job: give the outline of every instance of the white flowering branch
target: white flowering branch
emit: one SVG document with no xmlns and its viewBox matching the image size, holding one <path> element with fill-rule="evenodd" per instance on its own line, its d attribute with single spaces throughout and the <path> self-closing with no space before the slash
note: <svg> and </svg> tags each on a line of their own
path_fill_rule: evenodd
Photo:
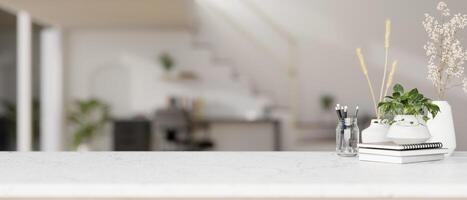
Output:
<svg viewBox="0 0 467 200">
<path fill-rule="evenodd" d="M 463 30 L 467 25 L 467 15 L 463 15 L 459 14 L 451 15 L 450 11 L 446 3 L 440 1 L 436 8 L 441 14 L 442 21 L 440 22 L 432 16 L 428 14 L 425 14 L 425 19 L 422 23 L 428 35 L 429 39 L 424 46 L 428 59 L 428 79 L 431 80 L 436 89 L 439 100 L 444 98 L 447 90 L 456 86 L 463 86 L 464 91 L 467 92 L 467 78 L 463 78 L 462 83 L 458 83 L 452 84 L 452 82 L 457 80 L 462 79 L 464 72 L 464 63 L 467 59 L 467 54 L 456 35 L 459 30 Z"/>
</svg>

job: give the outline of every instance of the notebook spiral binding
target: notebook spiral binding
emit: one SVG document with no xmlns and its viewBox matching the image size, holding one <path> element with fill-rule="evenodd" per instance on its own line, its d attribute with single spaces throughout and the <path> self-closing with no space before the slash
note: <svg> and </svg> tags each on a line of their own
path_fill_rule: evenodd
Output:
<svg viewBox="0 0 467 200">
<path fill-rule="evenodd" d="M 435 143 L 431 143 L 413 144 L 405 144 L 400 146 L 402 146 L 404 150 L 411 150 L 424 149 L 428 149 L 441 148 L 443 147 L 442 143 L 438 142 L 433 142 Z"/>
</svg>

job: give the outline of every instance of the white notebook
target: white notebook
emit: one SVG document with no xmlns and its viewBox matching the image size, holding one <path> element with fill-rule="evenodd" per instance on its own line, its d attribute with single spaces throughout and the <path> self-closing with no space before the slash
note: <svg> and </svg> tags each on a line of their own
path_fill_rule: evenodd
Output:
<svg viewBox="0 0 467 200">
<path fill-rule="evenodd" d="M 383 149 L 396 150 L 408 150 L 425 149 L 429 149 L 442 148 L 442 143 L 438 142 L 432 143 L 409 144 L 400 145 L 390 142 L 386 142 L 384 143 L 364 143 L 358 144 L 358 147 L 363 148 Z"/>
<path fill-rule="evenodd" d="M 440 160 L 444 159 L 444 154 L 434 154 L 430 155 L 414 156 L 402 156 L 404 157 L 396 156 L 377 155 L 373 154 L 359 154 L 359 160 L 362 161 L 380 162 L 391 163 L 396 163 L 400 164 L 411 163 L 421 162 L 432 161 Z"/>
<path fill-rule="evenodd" d="M 436 149 L 423 149 L 417 150 L 403 151 L 395 150 L 377 149 L 363 148 L 359 148 L 359 153 L 372 154 L 380 155 L 395 156 L 418 156 L 423 155 L 442 154 L 446 154 L 448 153 L 448 149 L 444 148 Z"/>
</svg>

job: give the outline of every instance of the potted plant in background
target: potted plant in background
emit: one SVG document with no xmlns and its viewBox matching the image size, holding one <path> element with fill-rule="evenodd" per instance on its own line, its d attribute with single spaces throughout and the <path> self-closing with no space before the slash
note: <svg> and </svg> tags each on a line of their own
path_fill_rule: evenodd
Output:
<svg viewBox="0 0 467 200">
<path fill-rule="evenodd" d="M 327 94 L 320 96 L 320 101 L 321 107 L 323 110 L 323 111 L 327 112 L 332 111 L 332 107 L 334 103 L 334 96 Z"/>
<path fill-rule="evenodd" d="M 429 39 L 424 47 L 428 59 L 428 79 L 431 80 L 436 89 L 437 95 L 437 101 L 432 102 L 440 107 L 440 114 L 428 121 L 428 127 L 432 135 L 432 142 L 442 142 L 444 147 L 450 149 L 450 154 L 456 149 L 456 142 L 454 124 L 450 104 L 445 100 L 446 92 L 451 88 L 463 86 L 463 90 L 467 93 L 467 78 L 463 77 L 464 71 L 464 63 L 467 59 L 467 53 L 462 46 L 460 41 L 456 35 L 459 31 L 464 29 L 467 25 L 467 15 L 457 14 L 452 15 L 446 3 L 440 1 L 436 8 L 440 13 L 442 19 L 439 21 L 429 14 L 425 14 L 425 19 L 422 23 L 428 35 Z"/>
<path fill-rule="evenodd" d="M 430 119 L 430 116 L 436 117 L 440 107 L 432 103 L 431 99 L 427 98 L 418 92 L 418 89 L 415 88 L 406 93 L 401 84 L 396 84 L 393 88 L 393 92 L 392 96 L 386 96 L 383 102 L 378 103 L 378 107 L 381 114 L 388 118 L 391 125 L 388 131 L 387 138 L 398 144 L 405 144 L 422 143 L 428 140 L 431 136 L 427 127 L 426 126 L 426 121 Z"/>
<path fill-rule="evenodd" d="M 110 120 L 109 107 L 104 103 L 96 99 L 90 99 L 88 100 L 82 100 L 76 101 L 73 105 L 68 118 L 72 125 L 74 129 L 73 138 L 73 148 L 79 151 L 90 151 L 89 143 L 95 135 L 97 135 L 108 121 Z"/>
<path fill-rule="evenodd" d="M 167 80 L 171 80 L 172 79 L 172 75 L 171 73 L 175 65 L 175 63 L 171 55 L 167 53 L 161 53 L 163 54 L 159 55 L 159 59 L 160 63 L 164 70 L 164 76 L 163 78 Z"/>
<path fill-rule="evenodd" d="M 333 118 L 334 120 L 334 112 L 330 112 L 333 111 L 333 105 L 335 101 L 333 96 L 329 94 L 324 94 L 320 96 L 320 104 L 322 112 L 321 115 L 321 119 L 323 119 L 323 122 L 327 122 L 332 120 Z"/>
</svg>

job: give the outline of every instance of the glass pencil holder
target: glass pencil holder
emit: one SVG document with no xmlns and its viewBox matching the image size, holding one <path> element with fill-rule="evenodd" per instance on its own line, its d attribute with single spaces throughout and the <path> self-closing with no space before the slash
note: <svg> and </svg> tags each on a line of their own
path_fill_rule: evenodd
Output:
<svg viewBox="0 0 467 200">
<path fill-rule="evenodd" d="M 336 153 L 340 156 L 345 156 L 347 157 L 356 156 L 358 152 L 358 149 L 357 144 L 359 143 L 359 139 L 360 135 L 359 128 L 357 124 L 357 119 L 355 118 L 344 118 L 346 119 L 339 120 L 339 121 L 336 128 Z"/>
</svg>

